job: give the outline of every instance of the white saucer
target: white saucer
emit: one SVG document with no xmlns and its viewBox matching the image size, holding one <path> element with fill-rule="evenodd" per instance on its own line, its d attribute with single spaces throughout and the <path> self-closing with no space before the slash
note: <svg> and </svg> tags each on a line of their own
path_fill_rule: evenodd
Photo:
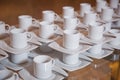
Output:
<svg viewBox="0 0 120 80">
<path fill-rule="evenodd" d="M 84 68 L 84 67 L 88 66 L 91 62 L 86 61 L 84 60 L 80 60 L 78 64 L 74 65 L 68 65 L 64 63 L 60 60 L 59 59 L 55 59 L 56 61 L 56 65 L 59 66 L 64 69 L 68 71 L 73 71 Z"/>
<path fill-rule="evenodd" d="M 6 41 L 0 41 L 0 48 L 10 53 L 16 54 L 20 54 L 26 52 L 36 49 L 38 46 L 33 44 L 27 44 L 29 45 L 22 49 L 16 49 L 11 47 L 6 43 L 4 42 Z"/>
<path fill-rule="evenodd" d="M 74 50 L 69 50 L 64 48 L 64 47 L 61 46 L 57 43 L 55 42 L 50 43 L 48 46 L 51 48 L 55 50 L 60 51 L 60 52 L 66 53 L 66 54 L 77 54 L 77 53 L 82 53 L 91 48 L 91 46 L 90 45 L 83 45 L 82 43 L 81 46 Z M 82 46 L 82 47 L 81 47 Z"/>
<path fill-rule="evenodd" d="M 101 59 L 110 55 L 113 53 L 113 50 L 107 49 L 108 48 L 105 49 L 103 48 L 102 52 L 97 54 L 93 53 L 89 53 L 89 52 L 82 53 L 82 54 L 92 58 L 99 59 Z"/>
<path fill-rule="evenodd" d="M 116 45 L 113 45 L 108 43 L 109 46 L 115 49 L 120 49 L 120 44 Z"/>
<path fill-rule="evenodd" d="M 0 61 L 7 58 L 8 56 L 8 54 L 4 51 L 0 49 Z"/>
<path fill-rule="evenodd" d="M 82 40 L 86 41 L 87 42 L 95 43 L 95 44 L 99 43 L 103 43 L 103 44 L 107 42 L 111 41 L 115 38 L 114 34 L 113 36 L 108 34 L 103 34 L 103 38 L 102 39 L 98 41 L 94 40 L 91 40 L 88 36 L 83 38 Z"/>
</svg>

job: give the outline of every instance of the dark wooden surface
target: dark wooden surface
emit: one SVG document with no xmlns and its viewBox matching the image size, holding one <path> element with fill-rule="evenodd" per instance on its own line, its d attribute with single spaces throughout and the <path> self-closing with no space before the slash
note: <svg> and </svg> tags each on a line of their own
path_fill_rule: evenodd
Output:
<svg viewBox="0 0 120 80">
<path fill-rule="evenodd" d="M 79 8 L 79 4 L 83 2 L 92 3 L 90 4 L 95 5 L 95 0 L 0 0 L 0 20 L 5 21 L 7 23 L 11 25 L 17 24 L 18 23 L 17 18 L 19 15 L 26 14 L 33 16 L 35 18 L 41 18 L 41 13 L 43 10 L 47 10 L 49 9 L 53 10 L 57 13 L 60 14 L 62 11 L 62 7 L 65 6 L 72 6 L 76 9 L 74 10 L 78 10 Z"/>
</svg>

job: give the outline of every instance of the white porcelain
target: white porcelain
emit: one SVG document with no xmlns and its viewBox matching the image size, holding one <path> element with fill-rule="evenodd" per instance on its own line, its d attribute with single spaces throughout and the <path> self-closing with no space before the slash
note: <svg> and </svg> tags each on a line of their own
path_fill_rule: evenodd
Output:
<svg viewBox="0 0 120 80">
<path fill-rule="evenodd" d="M 14 28 L 16 29 L 12 29 L 10 32 L 10 46 L 17 49 L 25 48 L 28 44 L 28 42 L 32 37 L 30 33 L 25 31 L 25 30 L 18 28 Z"/>
<path fill-rule="evenodd" d="M 4 60 L 4 59 L 8 58 L 8 54 L 4 51 L 1 49 L 0 50 L 0 61 Z"/>
<path fill-rule="evenodd" d="M 11 62 L 16 63 L 14 64 L 19 64 L 24 63 L 28 61 L 28 56 L 29 52 L 23 52 L 25 53 L 17 54 L 10 54 L 10 58 L 9 56 Z"/>
<path fill-rule="evenodd" d="M 54 23 L 55 20 L 59 17 L 54 11 L 50 10 L 45 10 L 43 11 L 42 12 L 42 17 L 43 21 L 46 21 L 50 23 Z"/>
<path fill-rule="evenodd" d="M 90 13 L 85 13 L 83 19 L 83 23 L 87 25 L 95 25 L 96 23 L 97 18 L 98 18 L 97 14 L 93 12 L 88 12 Z"/>
<path fill-rule="evenodd" d="M 88 52 L 86 52 L 82 53 L 82 54 L 92 58 L 99 59 L 101 59 L 108 56 L 112 54 L 114 50 L 108 50 L 110 49 L 106 50 L 108 49 L 106 48 L 102 50 L 100 54 L 95 54 Z M 108 45 L 108 47 L 109 47 L 109 46 Z"/>
<path fill-rule="evenodd" d="M 65 48 L 61 46 L 55 42 L 53 42 L 47 46 L 49 46 L 49 47 L 60 52 L 68 54 L 73 54 L 82 53 L 86 51 L 92 47 L 89 45 L 87 45 L 81 44 L 81 46 L 80 45 L 77 49 L 73 50 L 70 50 Z M 82 48 L 81 47 L 82 45 Z"/>
<path fill-rule="evenodd" d="M 99 43 L 94 45 L 87 51 L 90 53 L 94 54 L 98 54 L 99 55 L 101 53 L 103 44 L 101 43 Z"/>
<path fill-rule="evenodd" d="M 79 61 L 79 53 L 77 54 L 63 54 L 63 59 L 62 60 L 65 64 L 72 65 L 77 64 Z"/>
<path fill-rule="evenodd" d="M 107 2 L 104 0 L 96 0 L 96 10 L 97 12 L 101 12 L 103 8 L 107 7 Z"/>
<path fill-rule="evenodd" d="M 95 25 L 90 25 L 88 29 L 88 37 L 92 40 L 96 41 L 100 41 L 103 37 L 103 33 L 105 29 L 105 28 L 102 24 L 99 24 Z"/>
<path fill-rule="evenodd" d="M 63 18 L 67 16 L 68 17 L 74 17 L 75 16 L 74 11 L 74 7 L 70 6 L 63 6 L 62 9 Z"/>
<path fill-rule="evenodd" d="M 64 29 L 68 29 L 72 30 L 78 28 L 76 27 L 80 24 L 80 20 L 76 17 L 64 17 L 64 24 L 63 22 Z"/>
<path fill-rule="evenodd" d="M 41 24 L 39 31 L 39 35 L 42 39 L 43 38 L 47 39 L 53 36 L 55 32 L 55 30 L 57 30 L 58 25 L 54 24 L 50 24 L 49 22 L 43 21 L 41 23 L 40 21 L 40 26 Z"/>
<path fill-rule="evenodd" d="M 118 7 L 116 13 L 118 15 L 120 15 L 120 4 L 119 2 Z"/>
<path fill-rule="evenodd" d="M 79 59 L 79 62 L 77 64 L 71 65 L 66 64 L 59 59 L 56 59 L 55 61 L 57 66 L 59 66 L 64 69 L 68 71 L 73 71 L 81 69 L 89 65 L 91 62 L 89 62 Z"/>
<path fill-rule="evenodd" d="M 19 54 L 24 53 L 30 51 L 31 51 L 37 48 L 39 46 L 32 44 L 27 44 L 29 45 L 24 48 L 20 49 L 13 48 L 10 46 L 4 41 L 0 41 L 0 45 L 3 45 L 1 46 L 0 47 L 1 49 L 5 50 L 5 51 L 10 53 L 13 54 Z"/>
<path fill-rule="evenodd" d="M 87 13 L 91 12 L 91 5 L 88 3 L 80 3 L 80 16 L 83 17 L 84 17 L 84 14 Z"/>
<path fill-rule="evenodd" d="M 30 29 L 28 28 L 31 27 L 33 23 L 33 21 L 34 21 L 36 20 L 31 17 L 33 16 L 27 15 L 20 15 L 19 17 L 18 15 L 19 28 L 21 28 L 26 30 Z"/>
<path fill-rule="evenodd" d="M 35 76 L 39 79 L 42 79 L 40 78 L 44 79 L 49 77 L 53 74 L 52 69 L 54 65 L 54 61 L 50 56 L 44 55 L 41 55 L 34 57 L 33 61 L 34 75 Z"/>
<path fill-rule="evenodd" d="M 9 32 L 10 27 L 7 23 L 6 25 L 5 22 L 1 21 L 0 22 L 0 34 L 3 34 L 7 32 L 8 30 Z"/>
<path fill-rule="evenodd" d="M 115 8 L 114 9 L 118 8 L 119 0 L 110 0 L 110 4 L 109 2 L 111 8 Z"/>
<path fill-rule="evenodd" d="M 79 31 L 75 30 L 64 30 L 63 35 L 63 47 L 67 49 L 72 50 L 76 49 L 81 46 L 80 45 L 79 43 L 82 36 L 82 35 Z"/>
<path fill-rule="evenodd" d="M 111 45 L 119 45 L 120 43 L 120 30 L 118 29 L 111 29 L 109 32 L 112 34 L 116 36 L 116 38 L 109 42 Z"/>
<path fill-rule="evenodd" d="M 107 8 L 103 8 L 101 14 L 101 19 L 104 21 L 112 21 L 113 14 L 114 12 L 112 8 L 106 7 Z"/>
<path fill-rule="evenodd" d="M 112 22 L 108 22 L 104 24 L 105 29 L 104 32 L 107 32 L 111 30 L 112 26 Z"/>
</svg>

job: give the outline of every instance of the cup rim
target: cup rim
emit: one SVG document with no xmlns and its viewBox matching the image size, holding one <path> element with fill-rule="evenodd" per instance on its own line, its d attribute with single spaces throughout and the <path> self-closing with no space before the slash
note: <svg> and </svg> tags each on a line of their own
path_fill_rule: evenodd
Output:
<svg viewBox="0 0 120 80">
<path fill-rule="evenodd" d="M 21 15 L 17 17 L 20 19 L 27 18 L 32 18 L 32 16 L 28 15 Z"/>
<path fill-rule="evenodd" d="M 34 57 L 33 61 L 35 62 L 33 63 L 37 63 L 41 64 L 50 62 L 52 59 L 50 56 L 44 55 L 40 55 L 35 57 Z M 42 61 L 42 59 L 43 59 L 43 60 Z"/>
<path fill-rule="evenodd" d="M 13 29 L 9 32 L 15 34 L 24 33 L 25 31 L 25 30 L 20 28 L 17 28 Z"/>
</svg>

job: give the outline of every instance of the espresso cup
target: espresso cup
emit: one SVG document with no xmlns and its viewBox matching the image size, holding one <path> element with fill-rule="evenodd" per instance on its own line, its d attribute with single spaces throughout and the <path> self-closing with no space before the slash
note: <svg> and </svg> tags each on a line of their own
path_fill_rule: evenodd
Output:
<svg viewBox="0 0 120 80">
<path fill-rule="evenodd" d="M 18 54 L 14 54 L 10 53 L 10 57 L 9 57 L 11 62 L 16 63 L 14 64 L 19 64 L 24 63 L 28 61 L 28 56 L 29 52 L 23 52 L 25 53 Z"/>
<path fill-rule="evenodd" d="M 63 47 L 67 49 L 73 50 L 78 48 L 79 46 L 80 48 L 80 44 L 79 44 L 81 36 L 83 35 L 78 32 L 80 31 L 74 30 L 64 30 L 63 33 Z"/>
<path fill-rule="evenodd" d="M 4 23 L 6 22 L 0 21 L 0 34 L 3 34 L 10 30 L 10 26 L 7 24 Z"/>
<path fill-rule="evenodd" d="M 31 40 L 32 37 L 30 33 L 25 31 L 24 29 L 16 28 L 15 28 L 11 30 L 10 33 L 10 45 L 11 47 L 19 49 L 24 48 L 28 45 L 28 41 Z"/>
<path fill-rule="evenodd" d="M 101 43 L 100 43 L 93 45 L 88 51 L 89 53 L 94 54 L 100 54 L 102 50 L 102 45 L 104 44 Z"/>
<path fill-rule="evenodd" d="M 79 61 L 79 54 L 78 53 L 76 54 L 63 54 L 63 61 L 65 64 L 72 65 L 77 64 Z"/>
<path fill-rule="evenodd" d="M 96 3 L 96 10 L 97 12 L 101 12 L 103 8 L 107 7 L 107 2 L 103 0 L 97 0 Z"/>
<path fill-rule="evenodd" d="M 109 32 L 112 34 L 116 36 L 116 38 L 109 42 L 111 45 L 120 45 L 120 30 L 116 29 L 111 29 Z"/>
<path fill-rule="evenodd" d="M 43 21 L 41 22 L 40 23 L 39 36 L 42 38 L 48 39 L 48 38 L 52 37 L 57 29 L 58 25 L 49 23 L 50 22 Z"/>
<path fill-rule="evenodd" d="M 103 35 L 105 28 L 102 24 L 98 24 L 96 25 L 90 25 L 88 29 L 88 36 L 91 40 L 98 41 L 102 39 L 103 37 Z"/>
<path fill-rule="evenodd" d="M 64 24 L 64 29 L 72 29 L 70 30 L 75 29 L 76 29 L 79 24 L 80 24 L 80 20 L 78 18 L 74 17 L 64 17 L 64 21 L 63 26 Z"/>
<path fill-rule="evenodd" d="M 110 0 L 110 7 L 116 9 L 118 8 L 119 0 Z"/>
<path fill-rule="evenodd" d="M 71 6 L 65 6 L 61 9 L 63 9 L 63 18 L 67 16 L 68 17 L 74 17 L 75 16 L 74 13 L 74 8 Z"/>
<path fill-rule="evenodd" d="M 42 11 L 42 17 L 43 21 L 48 21 L 46 22 L 54 23 L 54 21 L 60 16 L 58 15 L 53 11 L 51 10 L 44 10 L 46 11 Z"/>
<path fill-rule="evenodd" d="M 105 21 L 111 21 L 113 16 L 114 11 L 113 10 L 112 8 L 106 7 L 108 8 L 103 8 L 101 14 L 101 19 Z"/>
<path fill-rule="evenodd" d="M 93 12 L 89 12 L 91 13 L 86 13 L 84 14 L 83 23 L 87 25 L 95 25 L 96 23 L 97 18 L 97 14 Z"/>
<path fill-rule="evenodd" d="M 34 56 L 33 62 L 33 66 L 34 76 L 39 79 L 45 79 L 51 77 L 53 73 L 52 70 L 54 66 L 55 62 L 54 59 L 49 56 L 45 55 L 40 55 L 35 57 Z"/>
<path fill-rule="evenodd" d="M 27 30 L 30 28 L 28 27 L 31 27 L 34 21 L 37 21 L 33 18 L 31 17 L 33 16 L 27 15 L 20 15 L 19 17 L 18 15 L 19 27 L 20 28 Z"/>
<path fill-rule="evenodd" d="M 84 14 L 87 13 L 91 12 L 91 5 L 88 3 L 80 3 L 80 16 L 83 17 L 84 17 Z"/>
</svg>

